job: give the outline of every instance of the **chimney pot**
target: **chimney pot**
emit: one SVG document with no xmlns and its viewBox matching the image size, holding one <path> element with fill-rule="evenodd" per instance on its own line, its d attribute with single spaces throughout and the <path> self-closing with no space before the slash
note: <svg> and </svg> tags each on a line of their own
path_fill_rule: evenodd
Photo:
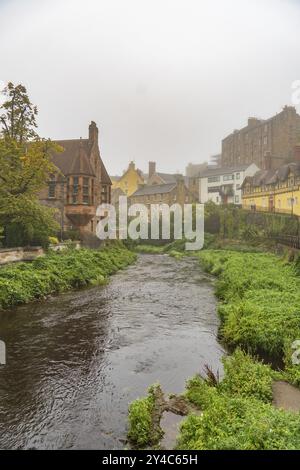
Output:
<svg viewBox="0 0 300 470">
<path fill-rule="evenodd" d="M 150 179 L 152 175 L 156 173 L 156 162 L 150 161 L 149 164 L 149 177 Z"/>
</svg>

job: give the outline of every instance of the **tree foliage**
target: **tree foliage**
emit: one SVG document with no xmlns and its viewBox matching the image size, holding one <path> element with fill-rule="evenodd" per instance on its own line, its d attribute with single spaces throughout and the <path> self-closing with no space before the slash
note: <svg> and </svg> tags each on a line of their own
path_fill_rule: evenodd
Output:
<svg viewBox="0 0 300 470">
<path fill-rule="evenodd" d="M 36 121 L 37 109 L 30 101 L 24 86 L 20 85 L 15 86 L 10 82 L 4 90 L 4 94 L 7 99 L 0 108 L 0 122 L 1 126 L 0 135 L 0 226 L 4 227 L 4 243 L 10 245 L 15 243 L 9 242 L 8 234 L 17 231 L 18 235 L 12 239 L 23 239 L 22 243 L 29 243 L 33 240 L 44 242 L 50 234 L 55 233 L 58 227 L 55 222 L 53 210 L 41 205 L 38 198 L 39 191 L 45 186 L 50 174 L 57 170 L 51 161 L 51 152 L 61 150 L 58 146 L 49 140 L 41 139 L 36 132 Z"/>
</svg>

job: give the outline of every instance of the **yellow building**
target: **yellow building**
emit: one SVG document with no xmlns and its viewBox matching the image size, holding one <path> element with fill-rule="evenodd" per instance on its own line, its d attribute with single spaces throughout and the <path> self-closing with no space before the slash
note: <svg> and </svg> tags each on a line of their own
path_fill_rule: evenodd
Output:
<svg viewBox="0 0 300 470">
<path fill-rule="evenodd" d="M 277 169 L 265 170 L 258 171 L 254 176 L 245 178 L 242 187 L 242 205 L 244 209 L 251 210 L 283 213 L 292 214 L 300 216 L 300 162 L 296 162 L 283 165 Z"/>
<path fill-rule="evenodd" d="M 111 177 L 112 183 L 112 190 L 121 189 L 126 196 L 131 196 L 141 185 L 145 184 L 144 178 L 141 170 L 135 168 L 134 162 L 130 162 L 128 168 L 121 177 Z"/>
</svg>

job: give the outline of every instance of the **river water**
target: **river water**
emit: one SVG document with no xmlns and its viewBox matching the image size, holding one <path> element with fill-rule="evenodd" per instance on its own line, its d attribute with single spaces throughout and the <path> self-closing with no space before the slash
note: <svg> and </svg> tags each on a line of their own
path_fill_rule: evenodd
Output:
<svg viewBox="0 0 300 470">
<path fill-rule="evenodd" d="M 140 255 L 136 264 L 114 275 L 108 285 L 69 293 L 0 313 L 0 339 L 5 341 L 7 349 L 7 364 L 0 367 L 0 448 L 74 449 L 121 449 L 125 447 L 128 404 L 137 397 L 145 395 L 147 387 L 156 381 L 160 382 L 166 392 L 183 392 L 186 378 L 202 371 L 205 364 L 209 364 L 216 371 L 222 371 L 221 358 L 224 352 L 216 337 L 219 322 L 217 317 L 212 278 L 200 270 L 197 259 L 185 258 L 179 261 L 165 255 Z"/>
</svg>

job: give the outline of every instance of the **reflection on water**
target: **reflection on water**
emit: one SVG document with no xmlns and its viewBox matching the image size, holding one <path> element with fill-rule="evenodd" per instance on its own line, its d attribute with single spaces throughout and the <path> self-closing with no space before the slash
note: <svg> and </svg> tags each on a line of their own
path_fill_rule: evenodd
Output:
<svg viewBox="0 0 300 470">
<path fill-rule="evenodd" d="M 141 255 L 136 264 L 113 276 L 109 285 L 64 294 L 41 303 L 34 303 L 0 314 L 0 336 L 7 344 L 7 366 L 0 366 L 0 448 L 41 448 L 54 449 L 73 448 L 120 449 L 124 447 L 128 405 L 136 397 L 144 395 L 147 387 L 158 380 L 166 392 L 179 392 L 183 390 L 186 378 L 202 370 L 205 363 L 212 365 L 214 370 L 221 369 L 220 358 L 224 352 L 216 338 L 218 324 L 211 278 L 200 270 L 196 260 L 189 258 L 178 261 L 164 255 Z"/>
</svg>

